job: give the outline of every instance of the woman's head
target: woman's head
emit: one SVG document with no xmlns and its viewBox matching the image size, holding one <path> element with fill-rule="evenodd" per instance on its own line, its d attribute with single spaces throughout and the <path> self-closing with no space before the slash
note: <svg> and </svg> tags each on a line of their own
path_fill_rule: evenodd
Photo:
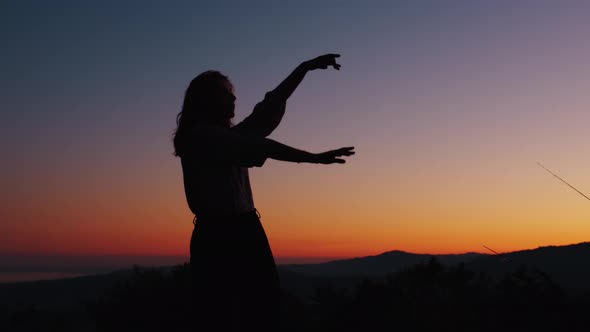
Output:
<svg viewBox="0 0 590 332">
<path fill-rule="evenodd" d="M 210 70 L 200 74 L 192 80 L 185 93 L 182 109 L 177 116 L 177 128 L 174 137 L 175 156 L 178 156 L 182 147 L 185 133 L 196 124 L 206 124 L 227 127 L 231 127 L 231 120 L 234 116 L 235 102 L 233 87 L 228 77 L 217 71 Z"/>
</svg>

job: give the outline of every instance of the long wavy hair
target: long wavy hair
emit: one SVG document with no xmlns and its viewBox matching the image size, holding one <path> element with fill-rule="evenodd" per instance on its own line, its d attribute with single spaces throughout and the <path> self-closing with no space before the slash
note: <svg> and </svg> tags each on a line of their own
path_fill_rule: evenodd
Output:
<svg viewBox="0 0 590 332">
<path fill-rule="evenodd" d="M 220 100 L 216 92 L 219 87 L 219 83 L 228 83 L 231 87 L 231 82 L 228 77 L 218 71 L 210 70 L 202 73 L 195 77 L 189 85 L 185 93 L 183 105 L 181 111 L 177 114 L 176 121 L 177 127 L 175 131 L 173 140 L 174 150 L 174 156 L 180 157 L 185 150 L 187 145 L 188 133 L 195 124 L 210 122 L 214 115 L 214 112 L 218 111 Z M 228 118 L 227 126 L 231 126 L 231 122 Z"/>
</svg>

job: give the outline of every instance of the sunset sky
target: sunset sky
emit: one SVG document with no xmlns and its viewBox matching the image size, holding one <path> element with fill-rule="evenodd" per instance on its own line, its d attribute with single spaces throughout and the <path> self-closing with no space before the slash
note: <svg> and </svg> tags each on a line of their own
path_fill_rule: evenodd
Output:
<svg viewBox="0 0 590 332">
<path fill-rule="evenodd" d="M 340 53 L 341 70 L 311 71 L 289 100 L 282 124 L 269 138 L 312 152 L 354 145 L 357 153 L 343 165 L 290 164 L 271 160 L 250 172 L 255 202 L 278 262 L 364 256 L 394 250 L 422 253 L 486 252 L 482 244 L 500 252 L 590 241 L 590 202 L 536 165 L 539 161 L 585 193 L 590 195 L 590 22 L 588 1 L 467 1 L 152 1 L 81 1 L 10 1 L 1 7 L 1 114 L 0 257 L 21 254 L 188 255 L 192 218 L 184 196 L 180 160 L 173 157 L 171 140 L 184 92 L 191 79 L 202 71 L 216 68 L 229 76 L 236 88 L 236 123 L 248 115 L 254 106 L 301 62 L 326 53 Z"/>
</svg>

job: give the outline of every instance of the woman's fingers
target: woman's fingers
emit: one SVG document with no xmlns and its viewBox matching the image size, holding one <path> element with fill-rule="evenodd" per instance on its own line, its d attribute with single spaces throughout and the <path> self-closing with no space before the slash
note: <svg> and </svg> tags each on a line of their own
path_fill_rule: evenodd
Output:
<svg viewBox="0 0 590 332">
<path fill-rule="evenodd" d="M 328 65 L 334 66 L 333 67 L 334 69 L 339 70 L 341 66 L 341 65 L 336 62 L 336 58 L 341 56 L 338 54 L 329 54 L 328 57 Z"/>
<path fill-rule="evenodd" d="M 339 157 L 348 156 L 350 156 L 355 154 L 354 149 L 354 147 L 344 147 L 346 148 L 342 148 L 328 151 L 322 154 L 324 158 L 322 158 L 322 163 L 330 164 L 333 163 L 346 163 L 345 159 Z"/>
<path fill-rule="evenodd" d="M 341 56 L 339 55 L 341 54 L 324 54 L 326 55 L 321 55 L 310 61 L 312 65 L 311 69 L 326 69 L 330 66 L 331 66 L 337 70 L 339 70 L 341 66 L 341 65 L 336 62 L 336 58 Z"/>
<path fill-rule="evenodd" d="M 339 150 L 334 150 L 339 156 L 343 156 L 341 155 L 348 156 L 353 155 L 356 153 L 352 150 L 354 150 L 354 147 L 344 147 L 346 148 L 337 149 Z"/>
<path fill-rule="evenodd" d="M 355 154 L 354 147 L 339 148 L 341 149 L 330 150 L 322 153 L 316 154 L 315 163 L 325 164 L 329 164 L 338 163 L 342 164 L 346 162 L 346 160 L 340 157 L 346 156 L 350 156 Z"/>
<path fill-rule="evenodd" d="M 340 69 L 341 65 L 336 62 L 336 58 L 341 56 L 338 54 L 330 54 L 331 58 L 331 65 L 337 70 L 339 70 Z"/>
</svg>

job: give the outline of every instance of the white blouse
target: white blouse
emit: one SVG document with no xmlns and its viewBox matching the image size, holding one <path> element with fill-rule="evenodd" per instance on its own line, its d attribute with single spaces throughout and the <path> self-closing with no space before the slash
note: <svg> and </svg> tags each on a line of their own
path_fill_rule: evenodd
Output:
<svg viewBox="0 0 590 332">
<path fill-rule="evenodd" d="M 185 154 L 181 155 L 184 185 L 186 197 L 190 210 L 199 218 L 230 216 L 255 210 L 248 172 L 249 167 L 259 167 L 263 165 L 267 157 L 265 152 L 262 148 L 262 138 L 266 137 L 278 126 L 285 112 L 286 100 L 272 91 L 265 95 L 264 100 L 258 103 L 251 114 L 241 122 L 235 126 L 228 128 L 210 125 L 196 125 L 190 132 L 190 146 Z"/>
</svg>

